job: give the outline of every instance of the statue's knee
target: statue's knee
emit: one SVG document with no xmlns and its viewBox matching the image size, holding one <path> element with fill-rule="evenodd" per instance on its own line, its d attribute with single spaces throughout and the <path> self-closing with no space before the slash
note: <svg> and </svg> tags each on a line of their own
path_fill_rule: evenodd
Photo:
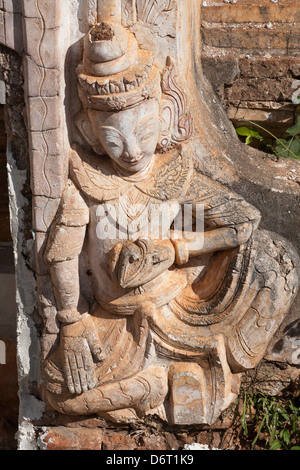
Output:
<svg viewBox="0 0 300 470">
<path fill-rule="evenodd" d="M 256 290 L 255 298 L 251 301 L 244 315 L 228 334 L 227 341 L 229 362 L 233 370 L 237 372 L 255 367 L 263 357 L 269 343 L 282 322 L 284 317 L 288 312 L 299 288 L 299 255 L 290 243 L 275 234 L 265 231 L 258 231 L 253 240 L 253 283 L 252 288 Z"/>
</svg>

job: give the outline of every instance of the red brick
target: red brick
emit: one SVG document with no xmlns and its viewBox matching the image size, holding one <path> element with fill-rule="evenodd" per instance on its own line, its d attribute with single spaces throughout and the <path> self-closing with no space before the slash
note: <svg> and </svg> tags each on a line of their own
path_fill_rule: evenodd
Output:
<svg viewBox="0 0 300 470">
<path fill-rule="evenodd" d="M 249 6 L 249 2 L 251 1 L 251 5 L 255 5 L 266 6 L 272 5 L 272 0 L 236 0 L 235 5 L 235 6 L 244 5 Z M 217 7 L 222 6 L 227 4 L 227 0 L 205 0 L 205 3 L 203 0 L 203 9 L 207 8 L 205 7 L 213 6 Z M 278 0 L 278 5 L 283 6 L 292 5 L 290 4 L 295 4 L 295 0 Z"/>
<path fill-rule="evenodd" d="M 255 4 L 251 1 L 246 5 L 229 5 L 229 4 L 217 6 L 209 6 L 203 7 L 202 14 L 202 19 L 205 21 L 215 23 L 266 23 L 270 22 L 285 23 L 295 23 L 300 22 L 300 13 L 299 4 L 295 2 L 283 5 L 268 4 L 260 5 Z"/>
<path fill-rule="evenodd" d="M 264 58 L 240 58 L 239 63 L 239 69 L 241 77 L 250 78 L 270 78 L 291 77 L 295 77 L 300 75 L 300 58 L 284 57 Z"/>
<path fill-rule="evenodd" d="M 284 78 L 280 80 L 266 78 L 262 79 L 258 76 L 257 78 L 241 79 L 236 80 L 232 86 L 225 91 L 225 98 L 231 101 L 286 101 L 290 100 L 294 91 L 292 88 L 292 84 L 295 80 L 291 78 Z"/>
<path fill-rule="evenodd" d="M 40 437 L 47 450 L 102 450 L 103 434 L 102 430 L 96 429 L 85 429 L 81 428 L 75 429 L 70 429 L 62 427 L 56 428 L 49 428 Z"/>
<path fill-rule="evenodd" d="M 116 450 L 121 450 L 119 451 L 128 450 L 135 450 L 137 447 L 137 443 L 134 438 L 130 437 L 130 436 L 125 434 L 125 435 L 120 432 L 121 433 L 111 433 L 104 435 L 103 440 L 103 450 L 109 450 L 107 451 Z"/>
<path fill-rule="evenodd" d="M 231 27 L 227 25 L 223 26 L 208 27 L 203 24 L 202 31 L 203 45 L 225 49 L 229 48 L 238 50 L 241 54 L 259 50 L 265 53 L 270 51 L 281 50 L 286 55 L 295 51 L 299 52 L 300 34 L 300 30 L 299 25 L 285 25 L 274 27 L 270 29 L 263 27 L 254 27 L 253 25 L 240 27 Z"/>
<path fill-rule="evenodd" d="M 151 450 L 156 451 L 161 450 L 165 450 L 168 448 L 165 437 L 161 435 L 149 435 L 151 436 L 146 436 L 142 437 L 141 441 L 141 445 L 136 449 L 139 450 Z"/>
<path fill-rule="evenodd" d="M 114 450 L 136 450 L 138 445 L 135 439 L 130 436 L 127 431 L 111 432 L 98 428 L 85 428 L 81 427 L 75 428 L 62 427 L 53 427 L 43 428 L 43 430 L 37 430 L 39 435 L 40 443 L 41 448 L 48 450 L 105 450 L 109 451 Z"/>
</svg>

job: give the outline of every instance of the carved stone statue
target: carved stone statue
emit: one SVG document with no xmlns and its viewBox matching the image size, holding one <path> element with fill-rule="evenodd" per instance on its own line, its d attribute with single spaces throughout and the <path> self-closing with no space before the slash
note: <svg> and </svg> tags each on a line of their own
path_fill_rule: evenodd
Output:
<svg viewBox="0 0 300 470">
<path fill-rule="evenodd" d="M 191 424 L 212 423 L 238 394 L 241 373 L 256 366 L 262 358 L 271 339 L 293 301 L 298 285 L 292 250 L 286 242 L 259 228 L 260 213 L 240 196 L 200 173 L 189 148 L 189 138 L 194 131 L 192 120 L 187 111 L 185 97 L 176 84 L 174 64 L 169 60 L 162 75 L 154 63 L 152 52 L 140 49 L 134 36 L 122 26 L 115 2 L 107 2 L 107 10 L 99 12 L 99 22 L 92 27 L 84 40 L 84 57 L 77 70 L 79 94 L 84 110 L 75 118 L 82 144 L 74 144 L 70 157 L 69 179 L 55 220 L 51 228 L 45 254 L 51 273 L 60 328 L 59 345 L 44 363 L 45 394 L 53 408 L 67 415 L 97 414 L 117 422 L 130 422 L 151 413 L 173 424 Z M 84 295 L 81 264 L 84 257 L 92 287 L 92 301 Z M 191 224 L 180 223 L 189 217 Z"/>
</svg>

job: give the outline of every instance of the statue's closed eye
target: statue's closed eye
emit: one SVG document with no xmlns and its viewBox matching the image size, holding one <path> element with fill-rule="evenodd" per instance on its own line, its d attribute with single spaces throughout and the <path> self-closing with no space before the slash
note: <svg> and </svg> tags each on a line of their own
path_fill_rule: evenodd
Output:
<svg viewBox="0 0 300 470">
<path fill-rule="evenodd" d="M 140 141 L 145 142 L 151 138 L 152 138 L 154 130 L 154 128 L 156 124 L 155 120 L 152 115 L 150 118 L 146 117 L 139 122 L 137 127 L 135 133 L 138 137 Z"/>
<path fill-rule="evenodd" d="M 122 134 L 116 129 L 112 127 L 104 126 L 100 128 L 100 132 L 105 144 L 110 147 L 113 148 L 123 148 L 124 144 L 124 138 Z"/>
</svg>

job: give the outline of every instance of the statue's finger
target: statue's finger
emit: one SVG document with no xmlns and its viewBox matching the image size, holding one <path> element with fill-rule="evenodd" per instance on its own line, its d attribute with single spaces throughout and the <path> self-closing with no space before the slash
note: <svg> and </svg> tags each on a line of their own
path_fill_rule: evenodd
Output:
<svg viewBox="0 0 300 470">
<path fill-rule="evenodd" d="M 87 392 L 88 390 L 88 379 L 86 371 L 84 367 L 84 365 L 83 358 L 81 353 L 77 353 L 76 356 L 77 368 L 81 386 L 81 388 L 83 392 Z"/>
<path fill-rule="evenodd" d="M 96 331 L 91 330 L 88 335 L 88 342 L 89 346 L 94 358 L 97 362 L 103 361 L 105 358 L 105 354 L 104 354 L 102 345 L 98 335 Z"/>
<path fill-rule="evenodd" d="M 64 360 L 64 364 L 63 369 L 64 367 L 64 373 L 68 389 L 71 394 L 75 394 L 75 389 L 74 385 L 73 380 L 71 369 L 69 363 L 68 356 L 65 356 Z"/>
<path fill-rule="evenodd" d="M 90 351 L 83 351 L 82 353 L 82 357 L 84 368 L 86 374 L 86 378 L 87 384 L 88 389 L 93 389 L 95 386 L 95 382 L 94 371 L 95 367 L 92 356 Z"/>
<path fill-rule="evenodd" d="M 82 393 L 82 390 L 77 366 L 76 357 L 74 353 L 72 353 L 68 356 L 69 362 L 69 364 L 71 371 L 73 382 L 75 388 L 75 392 L 78 396 L 79 395 Z"/>
</svg>

